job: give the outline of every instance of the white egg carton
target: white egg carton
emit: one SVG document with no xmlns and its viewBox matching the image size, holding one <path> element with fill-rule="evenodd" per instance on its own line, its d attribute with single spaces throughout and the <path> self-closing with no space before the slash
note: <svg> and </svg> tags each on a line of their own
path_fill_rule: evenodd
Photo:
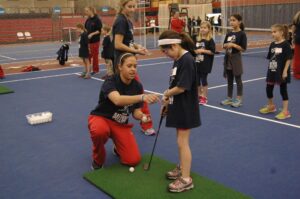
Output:
<svg viewBox="0 0 300 199">
<path fill-rule="evenodd" d="M 47 111 L 45 112 L 35 113 L 27 115 L 26 116 L 27 120 L 29 124 L 34 125 L 44 123 L 51 122 L 52 120 L 52 116 L 53 114 L 51 112 Z"/>
</svg>

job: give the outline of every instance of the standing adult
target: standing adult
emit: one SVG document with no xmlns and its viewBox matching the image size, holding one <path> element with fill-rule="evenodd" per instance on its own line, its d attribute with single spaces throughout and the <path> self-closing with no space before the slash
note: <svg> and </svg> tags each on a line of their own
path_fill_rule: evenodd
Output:
<svg viewBox="0 0 300 199">
<path fill-rule="evenodd" d="M 174 30 L 175 32 L 182 33 L 184 30 L 186 24 L 185 23 L 182 19 L 179 18 L 179 11 L 175 11 L 175 12 L 171 20 L 171 30 Z"/>
<path fill-rule="evenodd" d="M 140 45 L 134 43 L 133 30 L 133 25 L 130 19 L 135 13 L 136 2 L 133 0 L 120 0 L 120 9 L 118 14 L 113 25 L 113 35 L 114 57 L 114 67 L 115 73 L 117 70 L 117 66 L 119 58 L 121 54 L 126 52 L 135 54 L 146 55 L 148 50 Z M 152 122 L 149 109 L 147 103 L 144 103 L 142 107 L 142 112 L 150 118 L 149 122 L 140 123 L 142 132 L 146 135 L 154 135 L 155 133 Z M 135 79 L 139 81 L 137 72 Z"/>
<path fill-rule="evenodd" d="M 293 19 L 294 31 L 295 29 L 294 36 L 294 40 L 295 46 L 294 51 L 293 72 L 294 76 L 296 79 L 300 79 L 300 11 L 298 11 L 294 17 Z"/>
<path fill-rule="evenodd" d="M 97 16 L 95 8 L 91 7 L 85 7 L 85 13 L 88 17 L 88 18 L 85 23 L 85 29 L 87 30 L 89 42 L 89 48 L 90 52 L 89 57 L 91 64 L 92 62 L 93 68 L 92 75 L 99 72 L 99 58 L 100 36 L 101 35 L 102 23 L 99 17 Z"/>
</svg>

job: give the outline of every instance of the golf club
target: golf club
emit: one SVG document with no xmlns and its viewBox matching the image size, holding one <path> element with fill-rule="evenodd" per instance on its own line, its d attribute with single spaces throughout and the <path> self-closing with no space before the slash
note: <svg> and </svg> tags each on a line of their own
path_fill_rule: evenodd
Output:
<svg viewBox="0 0 300 199">
<path fill-rule="evenodd" d="M 143 166 L 143 169 L 146 171 L 150 170 L 150 166 L 151 166 L 152 159 L 156 145 L 158 136 L 160 131 L 161 126 L 164 116 L 164 112 L 166 108 L 165 105 L 162 110 L 162 113 L 160 117 L 160 120 L 158 129 L 155 140 L 152 150 L 150 158 L 149 163 L 145 163 Z"/>
</svg>

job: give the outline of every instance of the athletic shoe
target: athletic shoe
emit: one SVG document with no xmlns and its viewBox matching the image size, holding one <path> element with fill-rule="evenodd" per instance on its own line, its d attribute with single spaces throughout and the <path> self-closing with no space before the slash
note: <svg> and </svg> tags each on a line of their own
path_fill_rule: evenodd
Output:
<svg viewBox="0 0 300 199">
<path fill-rule="evenodd" d="M 82 77 L 82 78 L 86 76 L 86 72 L 82 72 L 80 76 L 78 77 Z"/>
<path fill-rule="evenodd" d="M 202 97 L 201 95 L 200 102 L 201 105 L 206 105 L 208 101 L 206 97 Z"/>
<path fill-rule="evenodd" d="M 189 190 L 193 188 L 194 188 L 193 181 L 191 177 L 189 181 L 185 181 L 182 177 L 180 177 L 178 178 L 173 182 L 169 184 L 169 191 L 172 192 L 177 192 L 177 193 Z"/>
<path fill-rule="evenodd" d="M 275 105 L 267 105 L 265 106 L 258 111 L 262 114 L 264 114 L 273 113 L 277 111 Z"/>
<path fill-rule="evenodd" d="M 280 113 L 275 116 L 275 118 L 279 120 L 283 120 L 291 117 L 291 113 L 290 115 L 289 111 L 285 112 L 281 111 Z"/>
<path fill-rule="evenodd" d="M 91 167 L 92 170 L 97 170 L 103 168 L 103 165 L 100 165 L 98 164 L 93 160 Z"/>
<path fill-rule="evenodd" d="M 145 130 L 141 129 L 141 130 L 144 134 L 148 136 L 152 136 L 156 134 L 156 131 L 152 128 L 150 128 Z"/>
<path fill-rule="evenodd" d="M 87 74 L 82 78 L 86 79 L 90 79 L 92 77 L 88 74 Z"/>
<path fill-rule="evenodd" d="M 240 99 L 235 99 L 234 101 L 233 99 L 231 106 L 237 108 L 241 106 L 242 106 L 242 100 Z"/>
<path fill-rule="evenodd" d="M 94 75 L 98 73 L 99 72 L 94 72 L 94 71 L 90 73 L 90 75 Z"/>
<path fill-rule="evenodd" d="M 113 155 L 117 156 L 118 158 L 120 156 L 116 149 L 116 146 L 114 144 L 113 147 L 112 151 Z"/>
<path fill-rule="evenodd" d="M 166 173 L 166 177 L 171 180 L 174 180 L 180 177 L 181 175 L 181 170 L 180 165 L 177 165 L 173 170 L 169 171 Z"/>
<path fill-rule="evenodd" d="M 228 98 L 226 99 L 222 101 L 221 100 L 221 105 L 227 106 L 228 105 L 232 105 L 233 102 L 231 98 Z"/>
</svg>

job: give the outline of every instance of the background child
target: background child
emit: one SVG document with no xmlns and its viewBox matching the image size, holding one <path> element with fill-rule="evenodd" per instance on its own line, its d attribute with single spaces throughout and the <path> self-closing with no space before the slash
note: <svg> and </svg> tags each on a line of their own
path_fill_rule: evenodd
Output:
<svg viewBox="0 0 300 199">
<path fill-rule="evenodd" d="M 224 41 L 223 48 L 226 49 L 226 52 L 224 60 L 224 77 L 227 78 L 227 98 L 220 103 L 223 105 L 230 105 L 233 107 L 239 107 L 242 105 L 243 85 L 241 77 L 243 73 L 243 68 L 242 61 L 241 52 L 245 51 L 247 47 L 247 39 L 246 35 L 244 31 L 244 25 L 242 22 L 242 18 L 240 14 L 235 14 L 230 16 L 230 26 L 234 29 L 227 34 Z M 237 86 L 237 97 L 233 101 L 233 82 L 235 78 Z"/>
<path fill-rule="evenodd" d="M 142 103 L 154 103 L 159 101 L 159 97 L 154 94 L 143 94 L 143 90 L 142 86 L 135 78 L 135 74 L 137 71 L 137 61 L 135 56 L 130 53 L 126 53 L 122 55 L 121 54 L 118 66 L 118 73 L 106 79 L 102 86 L 99 97 L 98 104 L 94 110 L 90 114 L 88 121 L 90 133 L 93 145 L 93 156 L 92 169 L 100 169 L 104 163 L 106 155 L 105 144 L 110 137 L 113 141 L 115 146 L 114 150 L 120 158 L 122 164 L 133 166 L 137 165 L 141 158 L 137 144 L 134 135 L 131 130 L 133 125 L 128 123 L 130 114 L 132 114 L 134 118 L 143 122 L 147 122 L 142 118 L 148 118 L 142 113 L 141 109 Z"/>
<path fill-rule="evenodd" d="M 197 38 L 196 42 L 196 46 L 197 50 L 195 50 L 196 54 L 197 54 L 196 59 L 197 72 L 198 80 L 198 85 L 199 83 L 198 90 L 199 100 L 200 104 L 207 104 L 208 100 L 207 101 L 208 86 L 207 79 L 208 73 L 211 73 L 212 68 L 213 64 L 215 49 L 215 43 L 212 37 L 212 33 L 211 24 L 206 21 L 201 23 L 199 35 Z"/>
<path fill-rule="evenodd" d="M 83 25 L 81 24 L 77 24 L 77 31 L 80 32 L 79 41 L 79 57 L 82 58 L 84 65 L 84 71 L 81 75 L 81 77 L 86 78 L 84 79 L 89 79 L 90 77 L 90 68 L 89 54 L 88 39 L 88 35 Z"/>
<path fill-rule="evenodd" d="M 174 60 L 174 64 L 170 78 L 170 82 L 169 89 L 164 92 L 163 102 L 166 109 L 163 114 L 167 113 L 166 122 L 166 126 L 176 128 L 177 134 L 177 139 L 179 154 L 179 160 L 180 164 L 174 169 L 168 172 L 167 173 L 167 178 L 176 180 L 168 185 L 169 191 L 174 192 L 180 192 L 191 189 L 194 187 L 192 179 L 190 175 L 192 156 L 189 144 L 190 129 L 200 126 L 200 118 L 197 87 L 196 72 L 196 68 L 194 58 L 191 53 L 194 53 L 195 48 L 193 42 L 189 36 L 184 33 L 178 33 L 171 30 L 167 30 L 160 35 L 158 43 L 162 50 L 166 55 Z"/>
<path fill-rule="evenodd" d="M 114 56 L 112 38 L 110 37 L 112 37 L 110 33 L 111 28 L 109 26 L 105 25 L 104 26 L 102 29 L 102 33 L 104 36 L 102 44 L 103 48 L 102 53 L 101 51 L 101 56 L 105 61 L 107 71 L 106 75 L 101 78 L 104 79 L 105 79 L 110 76 L 113 75 L 113 62 Z"/>
<path fill-rule="evenodd" d="M 266 91 L 268 99 L 268 104 L 264 107 L 259 110 L 260 113 L 265 114 L 276 112 L 276 107 L 273 101 L 273 93 L 274 85 L 276 84 L 280 85 L 280 91 L 283 101 L 283 107 L 281 112 L 274 117 L 281 120 L 291 117 L 291 115 L 288 110 L 288 100 L 287 83 L 290 83 L 290 70 L 289 70 L 292 57 L 292 51 L 289 42 L 287 41 L 288 37 L 288 27 L 284 25 L 280 24 L 276 24 L 271 27 L 272 32 L 272 36 L 274 40 L 270 45 L 268 54 L 267 58 L 270 60 L 267 75 L 267 82 Z"/>
<path fill-rule="evenodd" d="M 294 52 L 293 69 L 293 75 L 296 79 L 300 79 L 300 11 L 299 11 L 294 15 L 293 19 L 294 31 Z"/>
</svg>

